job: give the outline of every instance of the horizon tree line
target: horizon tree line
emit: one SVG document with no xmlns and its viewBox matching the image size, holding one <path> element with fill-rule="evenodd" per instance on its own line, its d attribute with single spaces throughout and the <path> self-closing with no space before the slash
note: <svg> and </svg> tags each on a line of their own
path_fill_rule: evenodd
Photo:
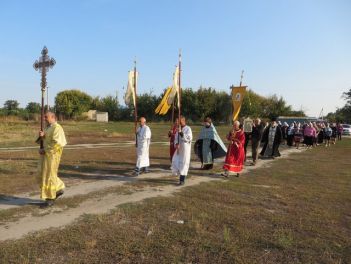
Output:
<svg viewBox="0 0 351 264">
<path fill-rule="evenodd" d="M 120 104 L 117 96 L 108 95 L 104 97 L 92 96 L 80 90 L 72 89 L 74 90 L 65 90 L 56 94 L 54 106 L 49 109 L 55 112 L 61 119 L 70 120 L 79 120 L 83 119 L 82 114 L 90 110 L 95 110 L 108 113 L 110 121 L 132 121 L 133 111 L 133 106 L 125 106 Z M 201 87 L 198 89 L 186 88 L 182 90 L 182 114 L 187 117 L 190 122 L 198 122 L 209 116 L 217 123 L 229 123 L 231 119 L 232 108 L 231 97 L 229 93 L 222 91 L 218 91 L 211 87 Z M 258 117 L 266 119 L 279 116 L 306 116 L 303 110 L 297 111 L 293 110 L 291 105 L 288 105 L 282 96 L 278 97 L 277 95 L 265 96 L 260 95 L 251 90 L 248 90 L 243 101 L 240 117 L 249 117 L 253 118 Z M 171 108 L 166 115 L 162 116 L 153 113 L 162 99 L 165 89 L 162 94 L 156 95 L 151 92 L 138 95 L 138 116 L 145 116 L 148 121 L 170 121 L 172 110 Z M 25 108 L 20 108 L 17 100 L 7 100 L 0 111 L 0 115 L 5 116 L 17 116 L 26 120 L 37 120 L 36 115 L 40 114 L 41 105 L 36 102 L 29 102 Z"/>
</svg>

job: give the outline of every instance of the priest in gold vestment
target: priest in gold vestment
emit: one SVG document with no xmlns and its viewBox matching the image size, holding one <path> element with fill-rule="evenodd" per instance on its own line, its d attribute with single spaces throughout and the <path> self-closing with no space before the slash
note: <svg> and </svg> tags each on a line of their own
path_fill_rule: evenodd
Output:
<svg viewBox="0 0 351 264">
<path fill-rule="evenodd" d="M 39 139 L 43 141 L 43 147 L 45 148 L 39 150 L 40 155 L 39 170 L 39 174 L 38 179 L 40 184 L 41 192 L 41 199 L 45 200 L 45 206 L 52 206 L 57 198 L 62 195 L 64 190 L 65 186 L 63 182 L 58 176 L 58 170 L 63 149 L 63 147 L 67 144 L 64 132 L 62 127 L 57 123 L 55 114 L 51 112 L 47 112 L 45 115 L 45 120 L 48 126 L 46 127 L 45 131 L 39 131 Z"/>
</svg>

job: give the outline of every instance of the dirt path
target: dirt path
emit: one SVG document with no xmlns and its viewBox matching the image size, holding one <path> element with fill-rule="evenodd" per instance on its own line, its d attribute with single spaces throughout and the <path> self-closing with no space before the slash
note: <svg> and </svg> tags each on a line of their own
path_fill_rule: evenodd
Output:
<svg viewBox="0 0 351 264">
<path fill-rule="evenodd" d="M 103 148 L 108 148 L 119 147 L 117 148 L 124 147 L 130 147 L 130 146 L 135 144 L 135 141 L 122 141 L 124 142 L 110 143 L 104 143 L 84 144 L 70 144 L 65 146 L 65 150 L 68 149 L 81 149 L 88 148 L 86 149 Z M 29 146 L 25 147 L 2 147 L 0 148 L 0 152 L 22 152 L 30 150 L 37 150 L 39 146 Z M 156 144 L 161 145 L 168 145 L 170 141 L 154 141 L 156 142 L 151 142 L 152 145 Z"/>
<path fill-rule="evenodd" d="M 85 176 L 98 176 L 104 178 L 113 177 L 113 180 L 99 180 L 91 182 L 87 182 L 81 181 L 71 186 L 66 186 L 64 197 L 66 198 L 73 197 L 77 195 L 83 195 L 113 187 L 120 186 L 127 182 L 135 182 L 142 179 L 146 179 L 150 178 L 155 179 L 170 175 L 169 171 L 157 170 L 151 170 L 150 174 L 142 174 L 136 178 L 137 177 L 131 177 L 121 176 L 113 174 L 103 174 L 98 172 L 91 173 L 87 173 L 81 172 L 80 175 Z M 24 193 L 15 196 L 1 197 L 0 204 L 0 210 L 6 209 L 17 208 L 21 206 L 33 203 L 38 203 L 42 201 L 38 199 L 39 193 L 32 194 L 30 193 Z"/>
<path fill-rule="evenodd" d="M 98 198 L 92 198 L 84 201 L 74 208 L 70 208 L 65 210 L 58 210 L 55 206 L 47 209 L 43 209 L 41 215 L 37 216 L 29 214 L 14 222 L 10 222 L 0 226 L 0 240 L 17 239 L 29 233 L 50 228 L 57 228 L 62 227 L 71 223 L 78 219 L 85 214 L 98 214 L 107 213 L 112 209 L 121 204 L 135 202 L 139 202 L 145 199 L 160 196 L 168 196 L 173 194 L 184 188 L 206 182 L 217 180 L 226 180 L 212 173 L 204 172 L 202 176 L 193 176 L 187 180 L 186 185 L 179 187 L 175 185 L 170 185 L 154 187 L 147 186 L 138 191 L 134 192 L 130 194 L 120 195 L 114 193 L 110 193 Z M 88 194 L 92 192 L 99 191 L 115 186 L 122 185 L 127 182 L 134 182 L 140 179 L 156 179 L 172 175 L 167 171 L 157 170 L 147 174 L 141 175 L 136 178 L 117 176 L 117 180 L 101 180 L 94 182 L 84 183 L 66 188 L 65 197 L 73 197 L 80 194 Z M 0 210 L 4 210 L 20 206 L 28 203 L 32 201 L 37 201 L 37 196 L 26 194 L 14 198 L 10 199 L 6 202 L 0 204 Z M 251 166 L 245 167 L 243 175 L 253 169 L 264 167 L 269 167 L 274 160 L 261 160 L 255 167 Z M 282 159 L 293 153 L 302 151 L 301 150 L 291 149 L 282 151 Z M 192 167 L 199 168 L 199 163 L 192 163 Z"/>
</svg>

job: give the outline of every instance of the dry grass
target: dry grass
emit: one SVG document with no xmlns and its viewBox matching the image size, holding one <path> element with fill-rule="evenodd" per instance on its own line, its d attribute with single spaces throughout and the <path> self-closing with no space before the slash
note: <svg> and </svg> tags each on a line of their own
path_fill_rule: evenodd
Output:
<svg viewBox="0 0 351 264">
<path fill-rule="evenodd" d="M 116 122 L 102 123 L 83 121 L 78 122 L 74 121 L 67 121 L 59 124 L 63 126 L 69 144 L 75 144 L 110 143 L 116 143 L 116 142 L 129 140 L 131 141 L 135 139 L 134 132 L 134 123 L 128 122 Z M 7 122 L 0 122 L 0 132 L 3 136 L 1 142 L 3 147 L 12 147 L 37 146 L 34 141 L 36 140 L 40 126 L 38 122 L 28 121 L 9 121 Z M 153 141 L 167 141 L 168 139 L 167 133 L 170 128 L 170 124 L 166 123 L 148 123 L 152 131 Z M 196 137 L 200 130 L 200 125 L 192 125 L 193 132 Z M 228 129 L 227 125 L 218 127 L 219 133 L 223 135 Z"/>
<path fill-rule="evenodd" d="M 275 161 L 270 168 L 258 169 L 245 176 L 224 181 L 207 183 L 185 189 L 173 197 L 153 198 L 137 204 L 127 204 L 119 207 L 110 214 L 93 216 L 88 214 L 74 224 L 61 230 L 51 230 L 31 235 L 17 241 L 4 242 L 0 244 L 0 259 L 5 263 L 351 263 L 351 199 L 350 194 L 351 180 L 350 162 L 351 140 L 345 140 L 328 149 L 321 147 L 298 154 L 291 155 L 289 158 Z M 177 224 L 176 220 L 184 220 L 184 224 Z"/>
<path fill-rule="evenodd" d="M 135 168 L 135 148 L 131 146 L 128 148 L 84 149 L 66 150 L 64 151 L 59 171 L 59 175 L 68 186 L 83 182 L 95 181 L 101 179 L 110 179 L 116 176 L 120 176 L 131 177 L 130 172 Z M 14 195 L 18 193 L 29 192 L 34 192 L 38 191 L 37 176 L 38 155 L 36 151 L 25 151 L 27 152 L 0 153 L 0 194 L 5 195 Z M 153 164 L 151 168 L 158 168 L 163 166 L 169 168 L 168 159 L 162 158 L 162 153 L 167 153 L 167 147 L 155 145 L 151 148 L 152 162 Z"/>
<path fill-rule="evenodd" d="M 80 181 L 88 181 L 104 178 L 89 177 L 83 173 L 93 173 L 123 175 L 127 176 L 127 172 L 129 172 L 135 167 L 135 147 L 126 145 L 109 148 L 84 149 L 86 148 L 71 150 L 65 148 L 62 158 L 60 169 L 60 175 L 68 185 L 76 183 Z M 30 150 L 22 152 L 16 152 L 0 151 L 0 194 L 7 195 L 11 195 L 26 192 L 33 192 L 38 191 L 37 178 L 36 180 L 37 173 L 38 155 L 37 150 Z M 94 122 L 77 122 L 71 121 L 62 124 L 64 128 L 69 144 L 75 144 L 112 143 L 125 142 L 126 140 L 133 141 L 135 136 L 130 132 L 134 127 L 132 123 L 122 122 L 105 123 L 101 124 Z M 0 130 L 5 136 L 2 141 L 2 147 L 37 146 L 33 141 L 37 133 L 37 128 L 38 124 L 34 122 L 17 122 L 8 123 L 0 123 Z M 154 144 L 150 150 L 151 163 L 153 168 L 169 168 L 168 155 L 168 147 L 164 145 Z M 157 123 L 159 124 L 149 124 L 152 129 L 152 142 L 164 142 L 168 141 L 167 132 L 169 128 L 169 124 Z M 195 139 L 200 130 L 200 126 L 192 126 Z M 224 134 L 228 128 L 226 127 L 219 127 L 220 134 Z"/>
</svg>

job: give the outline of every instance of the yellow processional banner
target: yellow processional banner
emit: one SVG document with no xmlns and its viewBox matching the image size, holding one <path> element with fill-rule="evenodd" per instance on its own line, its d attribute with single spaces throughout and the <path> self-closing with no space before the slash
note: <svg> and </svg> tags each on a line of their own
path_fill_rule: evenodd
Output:
<svg viewBox="0 0 351 264">
<path fill-rule="evenodd" d="M 165 115 L 168 111 L 170 107 L 171 107 L 172 101 L 171 104 L 168 104 L 168 100 L 172 91 L 172 87 L 168 87 L 160 103 L 156 109 L 155 108 L 155 113 L 161 115 Z"/>
<path fill-rule="evenodd" d="M 245 96 L 247 86 L 240 86 L 238 87 L 232 87 L 232 96 L 233 114 L 233 121 L 236 121 L 238 118 L 241 108 L 244 96 Z"/>
<path fill-rule="evenodd" d="M 180 94 L 179 75 L 179 66 L 176 66 L 176 68 L 175 72 L 173 76 L 173 86 L 168 87 L 160 103 L 156 109 L 155 108 L 155 113 L 161 115 L 166 115 L 168 111 L 171 107 L 175 99 L 176 95 L 178 95 L 178 103 L 177 105 L 179 110 L 180 105 L 179 94 Z"/>
</svg>

